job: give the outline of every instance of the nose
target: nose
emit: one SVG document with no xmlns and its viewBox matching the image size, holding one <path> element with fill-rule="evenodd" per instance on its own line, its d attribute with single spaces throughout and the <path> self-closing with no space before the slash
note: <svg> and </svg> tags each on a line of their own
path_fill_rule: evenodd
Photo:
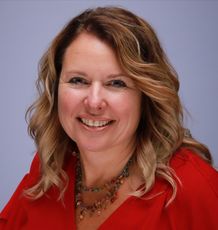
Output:
<svg viewBox="0 0 218 230">
<path fill-rule="evenodd" d="M 84 103 L 88 112 L 93 114 L 96 115 L 97 115 L 103 111 L 104 111 L 105 108 L 107 104 L 105 100 L 105 96 L 103 86 L 98 82 L 94 82 L 96 83 L 92 83 L 92 84 L 89 88 L 87 94 L 85 98 Z"/>
</svg>

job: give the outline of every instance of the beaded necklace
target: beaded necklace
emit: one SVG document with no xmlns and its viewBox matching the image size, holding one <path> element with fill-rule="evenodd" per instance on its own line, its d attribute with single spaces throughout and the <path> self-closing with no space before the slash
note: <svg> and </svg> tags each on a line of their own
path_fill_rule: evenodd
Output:
<svg viewBox="0 0 218 230">
<path fill-rule="evenodd" d="M 129 169 L 131 164 L 133 160 L 133 157 L 131 157 L 124 167 L 120 174 L 112 179 L 112 180 L 100 186 L 89 187 L 85 186 L 82 182 L 82 171 L 80 161 L 78 156 L 78 158 L 76 168 L 76 182 L 75 195 L 76 193 L 75 200 L 75 207 L 76 209 L 80 208 L 79 221 L 83 220 L 86 215 L 93 216 L 94 214 L 101 215 L 102 211 L 105 209 L 117 199 L 117 193 L 120 187 L 124 182 L 124 181 L 128 176 L 129 178 Z M 103 191 L 107 192 L 106 193 L 106 194 L 103 198 L 95 200 L 92 204 L 86 204 L 84 203 L 82 193 L 89 192 L 98 193 Z"/>
</svg>

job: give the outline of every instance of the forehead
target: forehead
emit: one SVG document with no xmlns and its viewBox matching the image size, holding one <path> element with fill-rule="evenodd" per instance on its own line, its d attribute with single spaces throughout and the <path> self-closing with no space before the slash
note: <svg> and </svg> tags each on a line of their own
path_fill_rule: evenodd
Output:
<svg viewBox="0 0 218 230">
<path fill-rule="evenodd" d="M 72 41 L 68 47 L 67 46 L 66 53 L 68 50 L 68 52 L 73 50 L 75 52 L 90 51 L 95 51 L 96 55 L 99 53 L 102 53 L 102 51 L 107 52 L 113 53 L 115 56 L 115 52 L 114 51 L 108 43 L 99 38 L 95 35 L 91 33 L 86 32 L 82 32 Z"/>
<path fill-rule="evenodd" d="M 95 67 L 97 71 L 105 68 L 106 70 L 111 69 L 109 68 L 119 71 L 120 73 L 122 69 L 119 63 L 116 55 L 114 51 L 111 47 L 111 46 L 94 35 L 92 34 L 83 32 L 74 40 L 71 43 L 67 48 L 64 55 L 63 60 L 63 68 L 70 68 L 76 65 L 77 67 L 84 68 L 91 68 Z"/>
</svg>

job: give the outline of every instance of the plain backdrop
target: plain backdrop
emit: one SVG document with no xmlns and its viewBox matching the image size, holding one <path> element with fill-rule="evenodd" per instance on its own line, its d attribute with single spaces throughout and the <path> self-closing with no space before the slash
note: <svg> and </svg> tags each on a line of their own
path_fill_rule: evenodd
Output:
<svg viewBox="0 0 218 230">
<path fill-rule="evenodd" d="M 27 126 L 24 116 L 26 110 L 36 96 L 35 83 L 37 75 L 37 67 L 39 59 L 48 46 L 53 37 L 57 34 L 64 24 L 83 10 L 90 7 L 110 5 L 122 6 L 133 11 L 150 22 L 155 29 L 170 60 L 178 72 L 181 84 L 180 93 L 183 103 L 191 115 L 185 117 L 185 124 L 191 131 L 193 136 L 208 145 L 214 157 L 215 165 L 218 165 L 218 140 L 217 136 L 218 96 L 218 80 L 217 76 L 218 70 L 218 1 L 202 0 L 174 0 L 169 1 L 165 0 L 141 1 L 134 0 L 106 1 L 102 0 L 58 1 L 51 0 L 7 1 L 0 0 L 0 117 L 0 210 L 6 204 L 21 179 L 28 170 L 35 150 L 34 143 L 26 132 Z"/>
</svg>

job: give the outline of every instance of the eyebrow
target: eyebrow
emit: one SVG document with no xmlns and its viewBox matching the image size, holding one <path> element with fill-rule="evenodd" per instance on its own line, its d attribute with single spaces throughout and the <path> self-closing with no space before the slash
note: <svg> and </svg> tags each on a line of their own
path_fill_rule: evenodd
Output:
<svg viewBox="0 0 218 230">
<path fill-rule="evenodd" d="M 75 70 L 70 70 L 72 71 L 65 71 L 64 74 L 68 76 L 74 74 L 83 75 L 81 76 L 86 76 L 88 75 L 84 72 Z"/>
<path fill-rule="evenodd" d="M 67 71 L 63 73 L 67 76 L 71 75 L 75 74 L 73 75 L 77 74 L 83 76 L 88 77 L 88 74 L 82 71 L 76 70 L 69 70 L 71 71 Z M 109 79 L 120 77 L 124 77 L 128 78 L 128 77 L 125 73 L 121 72 L 120 73 L 112 74 L 111 74 L 105 77 L 108 79 Z"/>
<path fill-rule="evenodd" d="M 119 73 L 117 74 L 111 74 L 106 77 L 110 79 L 112 78 L 123 77 L 129 78 L 128 77 L 126 74 L 122 73 Z"/>
</svg>

